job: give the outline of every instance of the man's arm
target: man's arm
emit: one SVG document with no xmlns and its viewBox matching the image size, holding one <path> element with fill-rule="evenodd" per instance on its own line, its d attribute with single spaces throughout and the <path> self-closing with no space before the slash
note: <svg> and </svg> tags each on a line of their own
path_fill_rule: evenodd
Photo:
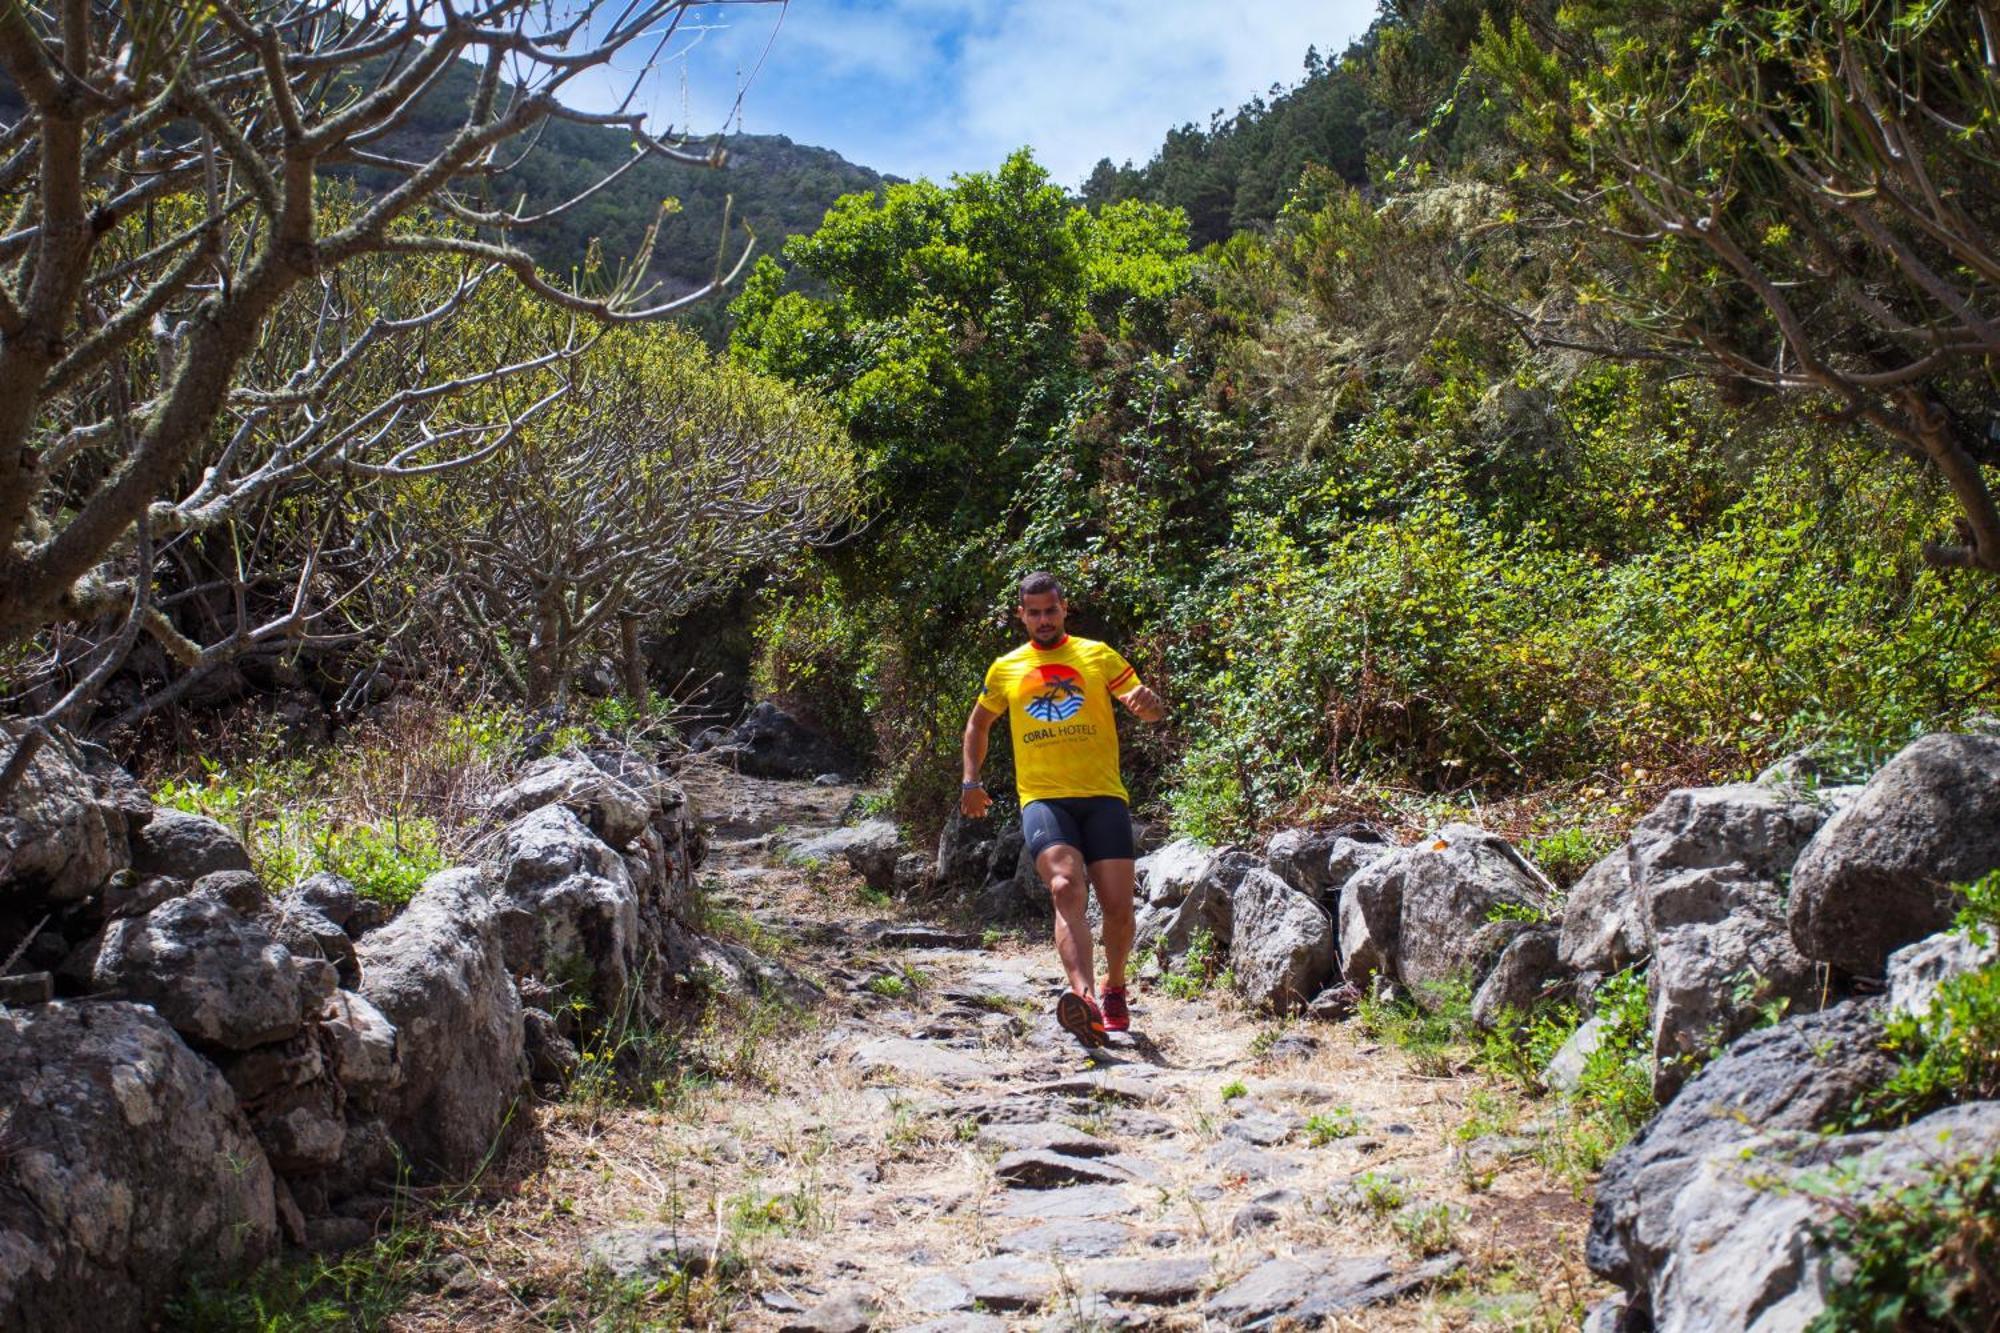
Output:
<svg viewBox="0 0 2000 1333">
<path fill-rule="evenodd" d="M 961 810 L 967 817 L 976 818 L 984 817 L 991 805 L 990 795 L 981 787 L 963 785 L 977 782 L 987 752 L 990 729 L 1001 715 L 975 704 L 968 718 L 963 735 L 962 752 L 962 783 Z"/>
<path fill-rule="evenodd" d="M 1167 716 L 1167 708 L 1162 698 L 1150 688 L 1142 684 L 1136 686 L 1126 693 L 1116 697 L 1136 716 L 1145 722 L 1159 722 Z"/>
</svg>

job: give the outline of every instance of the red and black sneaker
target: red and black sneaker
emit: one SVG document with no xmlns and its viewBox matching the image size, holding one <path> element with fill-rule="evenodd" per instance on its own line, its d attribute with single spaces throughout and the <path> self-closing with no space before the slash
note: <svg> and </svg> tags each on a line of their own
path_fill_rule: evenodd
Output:
<svg viewBox="0 0 2000 1333">
<path fill-rule="evenodd" d="M 1125 988 L 1105 987 L 1101 992 L 1101 1006 L 1105 1029 L 1109 1032 L 1124 1032 L 1130 1029 L 1130 1015 Z"/>
<path fill-rule="evenodd" d="M 1086 996 L 1079 995 L 1072 991 L 1064 993 L 1057 1002 L 1056 1015 L 1058 1024 L 1088 1049 L 1097 1049 L 1107 1044 L 1105 1020 L 1096 1003 Z"/>
</svg>

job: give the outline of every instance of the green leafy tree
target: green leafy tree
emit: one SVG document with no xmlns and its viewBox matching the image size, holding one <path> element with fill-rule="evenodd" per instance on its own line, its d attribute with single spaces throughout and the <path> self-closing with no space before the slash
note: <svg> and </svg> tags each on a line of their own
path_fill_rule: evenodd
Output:
<svg viewBox="0 0 2000 1333">
<path fill-rule="evenodd" d="M 2000 11 L 1982 0 L 1945 4 L 1898 1 L 1730 3 L 1687 6 L 1573 5 L 1536 24 L 1491 25 L 1476 51 L 1479 68 L 1510 96 L 1510 130 L 1525 154 L 1516 175 L 1533 197 L 1602 242 L 1586 250 L 1580 296 L 1644 335 L 1647 351 L 1702 365 L 1737 384 L 1799 397 L 1837 418 L 1865 422 L 1890 449 L 1926 465 L 1950 490 L 1958 510 L 1955 538 L 1926 547 L 1933 563 L 2000 572 L 2000 521 L 1991 472 L 2000 462 L 1991 398 L 2000 351 L 2000 72 L 1993 53 Z"/>
</svg>

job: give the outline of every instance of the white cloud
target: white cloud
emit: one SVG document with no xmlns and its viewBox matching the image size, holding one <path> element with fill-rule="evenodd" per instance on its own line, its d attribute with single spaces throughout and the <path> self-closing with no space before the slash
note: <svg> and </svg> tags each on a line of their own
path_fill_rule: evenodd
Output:
<svg viewBox="0 0 2000 1333">
<path fill-rule="evenodd" d="M 1205 124 L 1211 111 L 1233 108 L 1276 83 L 1289 85 L 1300 79 L 1306 47 L 1337 51 L 1364 28 L 1376 9 L 1372 0 L 1303 5 L 1293 0 L 1240 0 L 1233 4 L 1106 0 L 1082 6 L 1037 0 L 1012 6 L 966 43 L 959 81 L 966 144 L 994 157 L 1023 142 L 1033 145 L 1041 162 L 1062 182 L 1077 184 L 1099 158 L 1147 160 L 1171 127 L 1190 121 Z"/>
<path fill-rule="evenodd" d="M 1058 181 L 1077 186 L 1097 159 L 1146 161 L 1171 127 L 1235 107 L 1273 85 L 1297 82 L 1308 45 L 1334 55 L 1367 26 L 1376 0 L 1237 0 L 1229 5 L 1197 0 L 791 0 L 769 55 L 744 101 L 744 129 L 833 148 L 852 160 L 894 174 L 942 179 L 953 172 L 992 169 L 1011 150 L 1027 144 Z M 758 66 L 781 12 L 776 5 L 728 5 L 698 12 L 699 40 L 678 43 L 686 59 L 667 62 L 648 97 L 656 116 L 702 130 L 720 126 L 743 80 Z"/>
</svg>

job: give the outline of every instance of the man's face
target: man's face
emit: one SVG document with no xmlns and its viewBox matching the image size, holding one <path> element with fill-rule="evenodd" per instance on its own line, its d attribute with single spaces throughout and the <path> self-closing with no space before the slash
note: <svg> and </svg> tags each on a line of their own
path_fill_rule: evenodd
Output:
<svg viewBox="0 0 2000 1333">
<path fill-rule="evenodd" d="M 1067 610 L 1066 603 L 1055 593 L 1023 594 L 1018 609 L 1018 615 L 1034 643 L 1042 647 L 1051 647 L 1063 638 Z"/>
</svg>

